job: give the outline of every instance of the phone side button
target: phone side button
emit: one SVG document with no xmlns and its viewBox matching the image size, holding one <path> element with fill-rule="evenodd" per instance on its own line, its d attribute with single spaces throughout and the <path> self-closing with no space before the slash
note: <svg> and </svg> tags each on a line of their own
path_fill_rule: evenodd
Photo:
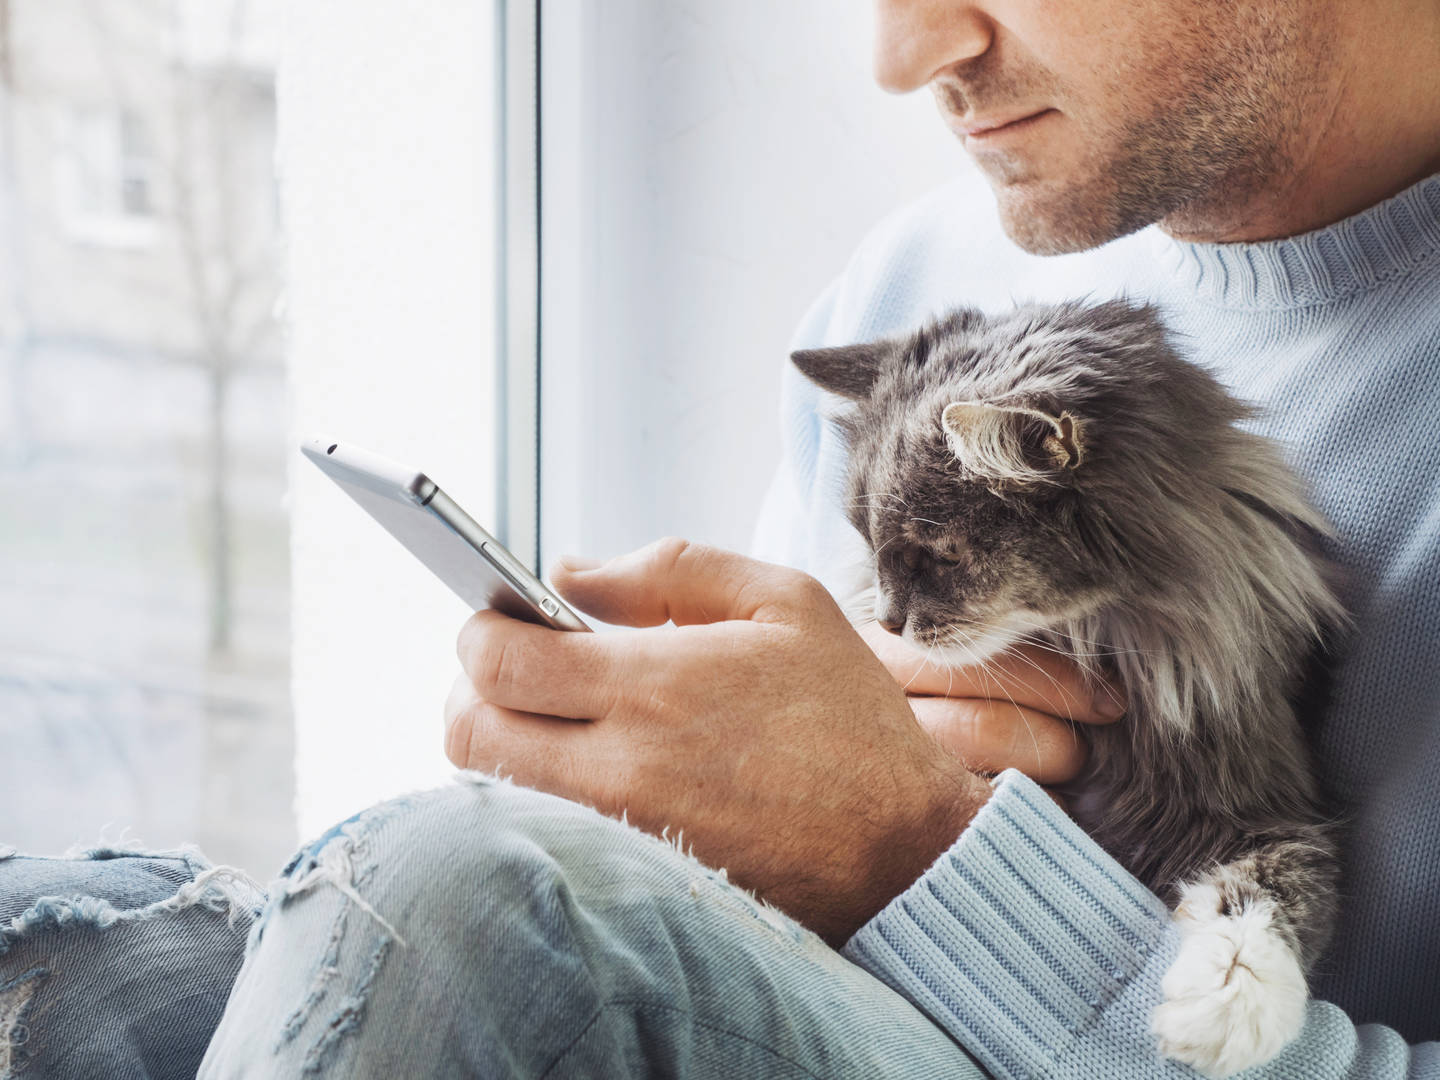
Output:
<svg viewBox="0 0 1440 1080">
<path fill-rule="evenodd" d="M 482 552 L 490 557 L 511 579 L 514 584 L 523 591 L 523 583 L 529 575 L 529 571 L 522 567 L 503 549 L 488 542 L 482 542 L 481 546 Z"/>
<path fill-rule="evenodd" d="M 540 599 L 540 606 L 545 613 L 553 617 L 558 614 L 559 608 L 555 600 L 547 596 Z"/>
</svg>

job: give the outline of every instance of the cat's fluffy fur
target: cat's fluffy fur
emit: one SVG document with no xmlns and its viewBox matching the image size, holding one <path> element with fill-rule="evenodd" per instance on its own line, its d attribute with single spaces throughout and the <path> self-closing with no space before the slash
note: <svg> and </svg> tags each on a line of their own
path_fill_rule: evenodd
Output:
<svg viewBox="0 0 1440 1080">
<path fill-rule="evenodd" d="M 975 663 L 1024 638 L 1063 651 L 1094 677 L 1119 677 L 1129 697 L 1122 722 L 1085 729 L 1092 746 L 1087 772 L 1065 791 L 1072 814 L 1119 862 L 1172 903 L 1183 941 L 1152 1025 L 1163 1053 L 1219 1077 L 1267 1060 L 1300 1031 L 1307 997 L 1304 975 L 1327 941 L 1336 914 L 1336 831 L 1323 811 L 1296 708 L 1321 643 L 1344 621 L 1314 539 L 1327 529 L 1274 444 L 1238 425 L 1250 412 L 1205 371 L 1180 358 L 1152 307 L 1116 302 L 1022 307 L 999 318 L 959 309 L 906 338 L 793 354 L 797 367 L 816 383 L 857 403 L 836 417 L 850 447 L 849 513 L 874 555 L 874 617 L 906 638 L 956 664 Z"/>
</svg>

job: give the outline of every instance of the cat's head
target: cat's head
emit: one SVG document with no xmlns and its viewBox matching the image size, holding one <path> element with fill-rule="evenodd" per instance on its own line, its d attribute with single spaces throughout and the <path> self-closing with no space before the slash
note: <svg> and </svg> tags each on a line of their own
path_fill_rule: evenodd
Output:
<svg viewBox="0 0 1440 1080">
<path fill-rule="evenodd" d="M 876 619 L 907 639 L 961 659 L 981 657 L 1022 636 L 1120 604 L 1136 603 L 1192 577 L 1203 554 L 1186 533 L 1204 529 L 1234 450 L 1234 422 L 1246 412 L 1206 373 L 1177 357 L 1153 308 L 1117 301 L 1096 305 L 1027 306 L 994 318 L 969 309 L 953 312 L 909 336 L 862 345 L 796 352 L 791 359 L 813 382 L 856 403 L 836 418 L 850 443 L 847 514 L 875 554 Z"/>
</svg>

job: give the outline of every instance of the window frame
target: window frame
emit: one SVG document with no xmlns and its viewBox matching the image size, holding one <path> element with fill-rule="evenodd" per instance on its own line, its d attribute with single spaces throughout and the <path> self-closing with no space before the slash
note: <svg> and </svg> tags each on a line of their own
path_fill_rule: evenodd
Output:
<svg viewBox="0 0 1440 1080">
<path fill-rule="evenodd" d="M 494 452 L 497 466 L 495 535 L 524 563 L 540 571 L 540 223 L 540 0 L 497 0 L 497 118 L 501 161 L 497 172 L 496 423 Z"/>
</svg>

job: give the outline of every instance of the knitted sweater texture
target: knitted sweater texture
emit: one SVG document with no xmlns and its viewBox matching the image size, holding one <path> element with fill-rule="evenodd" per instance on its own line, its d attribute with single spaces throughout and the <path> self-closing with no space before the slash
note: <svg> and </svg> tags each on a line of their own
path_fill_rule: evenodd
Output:
<svg viewBox="0 0 1440 1080">
<path fill-rule="evenodd" d="M 794 347 L 852 343 L 902 332 L 959 303 L 998 312 L 1018 301 L 1123 295 L 1157 302 L 1185 353 L 1262 410 L 1252 427 L 1281 441 L 1336 531 L 1331 553 L 1346 571 L 1345 601 L 1356 619 L 1324 715 L 1309 717 L 1324 782 L 1347 820 L 1343 912 L 1335 943 L 1311 980 L 1315 996 L 1303 1036 L 1256 1076 L 1293 1078 L 1440 1076 L 1440 636 L 1440 178 L 1437 174 L 1362 213 L 1314 233 L 1258 244 L 1205 245 L 1176 242 L 1153 228 L 1087 253 L 1045 259 L 1020 253 L 1000 232 L 989 193 L 977 177 L 960 179 L 880 224 L 805 317 Z M 999 1076 L 1110 1078 L 1194 1075 L 1159 1058 L 1148 1030 L 1163 974 L 1179 945 L 1163 905 L 1075 826 L 1033 783 L 1007 772 L 987 805 L 948 852 L 850 941 L 845 954 L 916 1003 Z M 824 417 L 835 404 L 787 366 L 783 389 L 784 457 L 756 531 L 756 554 L 810 571 L 837 592 L 847 591 L 864 550 L 840 508 L 846 449 Z"/>
</svg>

